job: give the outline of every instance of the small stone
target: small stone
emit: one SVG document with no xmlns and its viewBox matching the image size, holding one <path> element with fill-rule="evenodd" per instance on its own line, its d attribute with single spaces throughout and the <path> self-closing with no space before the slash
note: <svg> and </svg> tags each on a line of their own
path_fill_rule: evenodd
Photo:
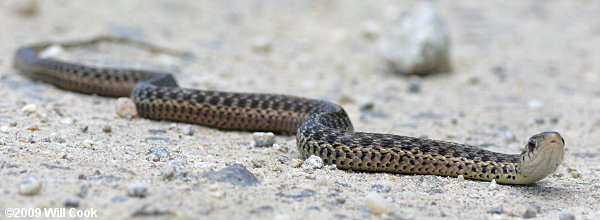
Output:
<svg viewBox="0 0 600 220">
<path fill-rule="evenodd" d="M 287 153 L 289 150 L 287 146 L 278 144 L 273 144 L 273 150 L 275 150 L 285 153 Z"/>
<path fill-rule="evenodd" d="M 79 130 L 84 133 L 88 131 L 89 127 L 88 125 L 83 125 L 79 127 Z"/>
<path fill-rule="evenodd" d="M 582 177 L 581 173 L 580 173 L 576 171 L 572 171 L 574 172 L 570 172 L 572 178 L 578 179 Z"/>
<path fill-rule="evenodd" d="M 102 126 L 102 131 L 106 133 L 108 133 L 112 132 L 112 127 L 109 125 L 106 125 Z"/>
<path fill-rule="evenodd" d="M 369 192 L 364 198 L 365 203 L 369 210 L 374 213 L 377 214 L 388 214 L 392 213 L 393 209 L 393 204 L 387 200 L 381 195 L 377 193 L 373 192 Z"/>
<path fill-rule="evenodd" d="M 15 8 L 19 15 L 23 16 L 24 17 L 31 17 L 37 15 L 39 11 L 39 8 L 38 1 L 34 0 L 23 0 L 19 1 L 15 1 L 17 5 L 16 6 Z"/>
<path fill-rule="evenodd" d="M 381 192 L 382 192 L 386 193 L 391 191 L 391 187 L 388 185 L 375 184 L 370 187 L 371 189 L 375 189 Z"/>
<path fill-rule="evenodd" d="M 254 168 L 260 168 L 265 167 L 267 166 L 267 162 L 265 160 L 259 159 L 254 159 L 251 161 Z"/>
<path fill-rule="evenodd" d="M 293 159 L 291 163 L 292 167 L 297 168 L 302 166 L 304 162 L 305 161 L 303 161 L 299 159 Z"/>
<path fill-rule="evenodd" d="M 255 142 L 254 146 L 257 147 L 271 147 L 275 142 L 274 137 L 275 137 L 273 133 L 271 132 L 254 132 L 253 134 L 253 138 Z"/>
<path fill-rule="evenodd" d="M 87 196 L 88 191 L 88 187 L 85 185 L 81 185 L 78 189 L 76 193 L 76 197 L 77 195 L 78 197 L 83 198 Z"/>
<path fill-rule="evenodd" d="M 234 164 L 214 172 L 206 172 L 202 174 L 202 176 L 211 180 L 221 182 L 228 182 L 231 184 L 241 186 L 249 186 L 258 184 L 261 182 L 257 178 L 242 165 L 240 164 Z"/>
<path fill-rule="evenodd" d="M 185 127 L 184 125 L 183 132 L 185 135 L 189 135 L 192 136 L 195 132 L 195 128 L 191 125 L 186 125 Z"/>
<path fill-rule="evenodd" d="M 150 148 L 148 152 L 148 158 L 149 160 L 154 162 L 163 161 L 168 161 L 172 159 L 172 157 L 171 152 L 166 149 L 166 148 L 159 146 L 154 146 Z"/>
<path fill-rule="evenodd" d="M 53 135 L 52 137 L 52 141 L 56 142 L 57 143 L 65 143 L 66 141 L 64 137 L 56 135 Z"/>
<path fill-rule="evenodd" d="M 80 203 L 79 205 L 79 200 L 75 198 L 69 198 L 65 201 L 64 206 L 70 208 L 75 208 L 79 207 Z"/>
<path fill-rule="evenodd" d="M 561 212 L 559 215 L 559 220 L 575 220 L 575 215 L 569 212 Z"/>
<path fill-rule="evenodd" d="M 26 195 L 30 196 L 35 195 L 39 193 L 42 187 L 42 183 L 35 178 L 30 176 L 23 182 L 19 185 L 19 193 L 22 195 Z"/>
<path fill-rule="evenodd" d="M 339 197 L 335 199 L 336 202 L 340 204 L 344 204 L 346 202 L 346 198 Z"/>
<path fill-rule="evenodd" d="M 166 128 L 158 127 L 151 127 L 153 128 L 149 128 L 148 131 L 150 133 L 156 134 L 157 133 L 166 133 L 167 131 L 167 129 Z"/>
<path fill-rule="evenodd" d="M 495 179 L 493 179 L 490 183 L 488 187 L 488 190 L 493 190 L 497 189 L 497 184 Z"/>
<path fill-rule="evenodd" d="M 111 198 L 111 202 L 117 203 L 119 202 L 123 202 L 127 200 L 127 197 L 121 195 L 117 195 Z"/>
<path fill-rule="evenodd" d="M 416 77 L 411 77 L 408 81 L 408 92 L 411 93 L 419 93 L 421 90 L 421 82 L 420 78 Z"/>
<path fill-rule="evenodd" d="M 360 108 L 360 111 L 371 111 L 375 108 L 375 104 L 372 102 L 365 102 L 367 103 L 362 103 L 359 108 Z"/>
<path fill-rule="evenodd" d="M 429 2 L 422 2 L 405 16 L 399 26 L 392 28 L 387 39 L 383 39 L 379 44 L 379 54 L 385 60 L 392 71 L 402 74 L 413 75 L 411 74 L 424 75 L 437 72 L 450 71 L 450 58 L 449 54 L 450 42 L 449 34 L 445 23 L 436 11 L 434 5 Z"/>
<path fill-rule="evenodd" d="M 532 218 L 536 217 L 537 213 L 537 211 L 534 207 L 530 206 L 527 206 L 525 213 L 524 212 L 523 218 Z"/>
<path fill-rule="evenodd" d="M 72 118 L 66 117 L 68 118 L 65 118 L 61 119 L 61 124 L 70 125 L 75 123 L 75 120 Z"/>
<path fill-rule="evenodd" d="M 313 155 L 312 155 L 307 159 L 306 159 L 302 165 L 301 164 L 302 168 L 319 169 L 323 167 L 324 165 L 323 159 L 317 156 Z"/>
<path fill-rule="evenodd" d="M 458 175 L 457 179 L 460 181 L 465 181 L 465 179 L 463 175 Z"/>
<path fill-rule="evenodd" d="M 4 134 L 9 133 L 9 127 L 7 126 L 0 126 L 0 132 L 2 133 L 6 133 Z"/>
<path fill-rule="evenodd" d="M 62 157 L 62 159 L 67 159 L 65 160 L 71 161 L 75 159 L 75 156 L 73 154 L 69 153 L 65 153 Z"/>
<path fill-rule="evenodd" d="M 16 127 L 18 125 L 17 122 L 11 121 L 13 122 L 9 122 L 9 126 L 12 127 Z"/>
<path fill-rule="evenodd" d="M 138 113 L 135 104 L 130 98 L 122 97 L 116 100 L 115 111 L 118 116 L 120 117 L 127 118 L 134 118 L 138 116 Z"/>
<path fill-rule="evenodd" d="M 543 103 L 539 100 L 537 100 L 533 99 L 535 100 L 530 100 L 528 103 L 528 107 L 532 110 L 539 110 L 543 107 Z"/>
<path fill-rule="evenodd" d="M 325 165 L 324 168 L 330 170 L 335 170 L 337 169 L 337 165 L 335 164 L 331 164 L 329 165 Z"/>
<path fill-rule="evenodd" d="M 504 210 L 503 206 L 501 205 L 499 206 L 493 207 L 488 210 L 488 213 L 495 214 L 502 214 Z"/>
<path fill-rule="evenodd" d="M 134 197 L 143 198 L 147 196 L 148 194 L 148 188 L 145 184 L 139 183 L 135 183 L 128 186 L 127 193 L 129 197 Z"/>
<path fill-rule="evenodd" d="M 37 124 L 33 124 L 31 125 L 27 127 L 26 126 L 26 130 L 35 131 L 39 130 L 39 126 Z"/>
<path fill-rule="evenodd" d="M 93 141 L 89 139 L 85 139 L 82 143 L 83 145 L 87 147 L 91 147 L 97 144 Z"/>
<path fill-rule="evenodd" d="M 36 111 L 36 105 L 34 104 L 28 104 L 24 106 L 21 110 L 22 112 L 27 113 L 32 113 Z"/>
</svg>

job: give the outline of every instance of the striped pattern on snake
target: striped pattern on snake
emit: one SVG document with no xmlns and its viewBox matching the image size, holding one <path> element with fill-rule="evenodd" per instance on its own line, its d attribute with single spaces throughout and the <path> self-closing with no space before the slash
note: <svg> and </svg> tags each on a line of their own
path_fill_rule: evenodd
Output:
<svg viewBox="0 0 600 220">
<path fill-rule="evenodd" d="M 563 160 L 565 141 L 558 132 L 545 132 L 531 136 L 521 154 L 503 154 L 471 146 L 456 143 L 388 134 L 358 132 L 354 131 L 351 121 L 342 107 L 330 102 L 286 95 L 225 92 L 179 88 L 173 76 L 168 73 L 134 69 L 98 67 L 67 62 L 51 58 L 41 58 L 39 52 L 53 43 L 42 43 L 36 45 L 23 47 L 17 50 L 14 62 L 16 68 L 30 78 L 51 83 L 60 88 L 83 93 L 105 96 L 130 96 L 136 105 L 139 115 L 144 118 L 192 123 L 223 129 L 283 132 L 295 133 L 299 152 L 305 157 L 316 154 L 329 164 L 334 164 L 341 169 L 365 171 L 378 171 L 411 174 L 425 174 L 456 177 L 462 175 L 466 178 L 488 181 L 495 180 L 499 183 L 510 184 L 529 184 L 542 179 L 554 172 Z M 100 37 L 88 41 L 70 42 L 60 44 L 69 47 L 92 44 L 101 41 L 110 41 L 136 44 L 153 50 L 161 51 L 151 45 L 124 38 L 110 37 Z"/>
</svg>

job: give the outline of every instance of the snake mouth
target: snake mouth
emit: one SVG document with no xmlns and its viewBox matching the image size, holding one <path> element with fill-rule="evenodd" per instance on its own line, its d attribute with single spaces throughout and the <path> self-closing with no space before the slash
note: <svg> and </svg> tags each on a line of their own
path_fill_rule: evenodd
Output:
<svg viewBox="0 0 600 220">
<path fill-rule="evenodd" d="M 522 174 L 536 181 L 543 178 L 552 173 L 555 172 L 562 162 L 564 154 L 564 139 L 556 132 L 545 132 L 532 136 L 521 157 L 522 161 L 520 169 Z M 532 142 L 536 144 L 531 147 Z"/>
</svg>

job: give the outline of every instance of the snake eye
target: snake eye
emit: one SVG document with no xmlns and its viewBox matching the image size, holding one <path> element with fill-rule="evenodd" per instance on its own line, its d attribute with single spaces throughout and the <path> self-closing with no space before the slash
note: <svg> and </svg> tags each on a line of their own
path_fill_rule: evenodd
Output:
<svg viewBox="0 0 600 220">
<path fill-rule="evenodd" d="M 534 150 L 537 145 L 537 141 L 534 139 L 530 139 L 527 144 L 528 149 L 531 153 Z"/>
</svg>

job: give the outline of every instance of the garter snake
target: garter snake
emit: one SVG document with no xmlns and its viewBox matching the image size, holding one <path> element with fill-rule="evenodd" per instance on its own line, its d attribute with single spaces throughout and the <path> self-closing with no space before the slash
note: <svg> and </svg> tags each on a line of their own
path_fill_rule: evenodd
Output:
<svg viewBox="0 0 600 220">
<path fill-rule="evenodd" d="M 100 67 L 68 62 L 52 58 L 40 57 L 40 52 L 54 43 L 41 43 L 18 48 L 14 60 L 14 66 L 31 79 L 48 82 L 60 88 L 77 92 L 112 97 L 128 96 L 134 101 L 139 115 L 149 119 L 177 121 L 224 129 L 283 132 L 296 134 L 297 144 L 300 153 L 305 157 L 312 155 L 320 156 L 326 164 L 335 164 L 338 168 L 363 171 L 377 171 L 412 174 L 424 174 L 456 177 L 462 175 L 466 178 L 488 181 L 495 180 L 499 183 L 508 184 L 529 184 L 544 178 L 555 171 L 562 162 L 565 142 L 558 132 L 543 132 L 530 137 L 522 152 L 518 154 L 505 154 L 457 143 L 388 134 L 370 133 L 354 131 L 351 121 L 342 106 L 330 102 L 287 95 L 226 92 L 180 88 L 170 73 L 157 71 L 122 68 Z M 65 47 L 73 47 L 105 41 L 132 43 L 153 49 L 151 45 L 119 37 L 99 37 L 92 40 L 57 43 Z"/>
</svg>

